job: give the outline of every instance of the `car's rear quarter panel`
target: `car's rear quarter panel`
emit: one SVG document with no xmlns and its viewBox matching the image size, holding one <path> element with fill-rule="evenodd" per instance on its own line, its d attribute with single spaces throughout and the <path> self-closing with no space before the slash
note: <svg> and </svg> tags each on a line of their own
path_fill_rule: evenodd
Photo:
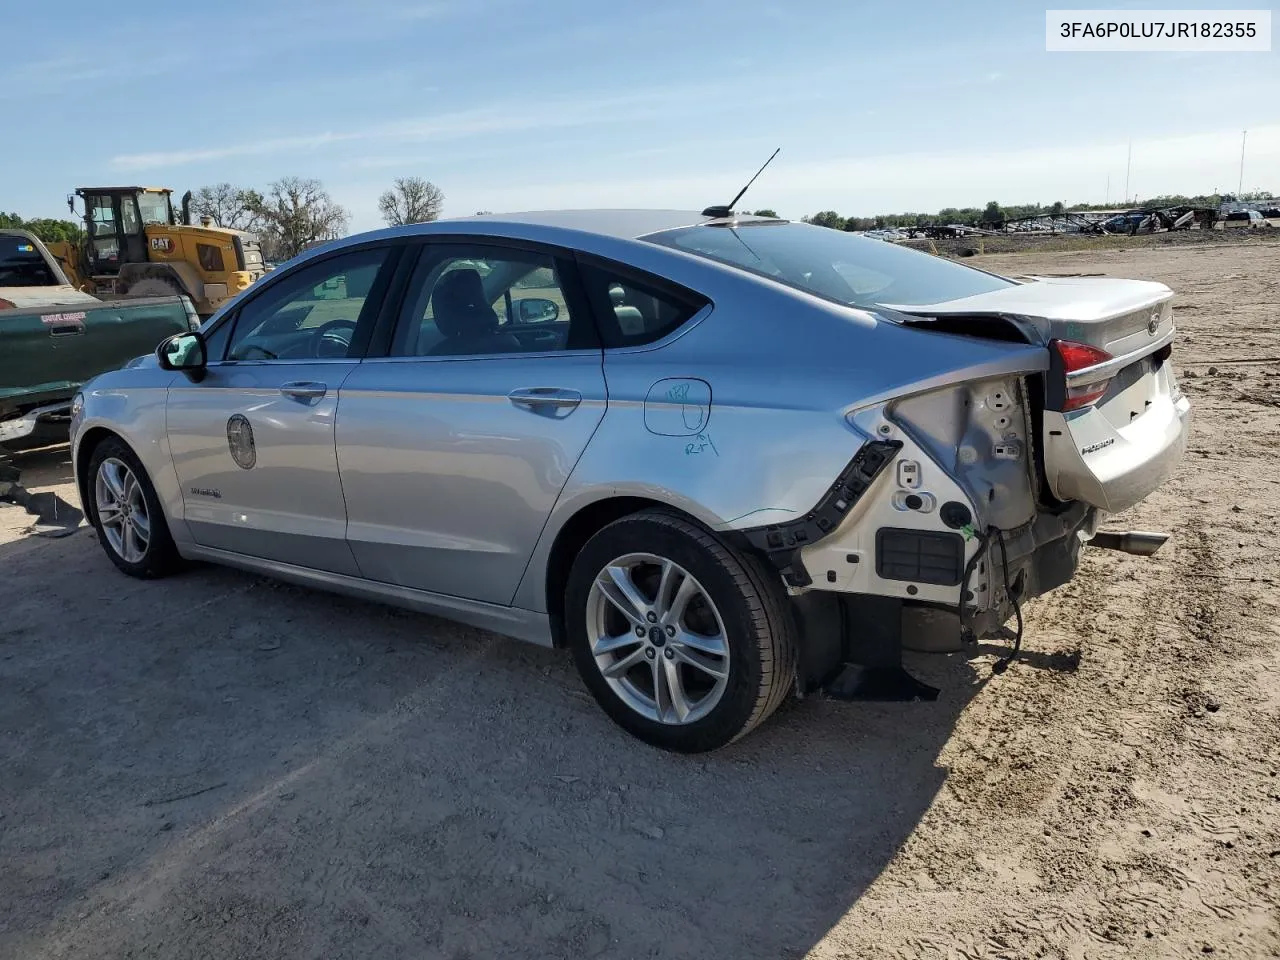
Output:
<svg viewBox="0 0 1280 960">
<path fill-rule="evenodd" d="M 1036 371 L 1047 365 L 1043 348 L 941 336 L 901 327 L 737 271 L 663 251 L 659 259 L 643 251 L 630 260 L 707 296 L 712 308 L 665 341 L 646 347 L 606 351 L 604 362 L 609 404 L 605 417 L 562 492 L 513 601 L 517 605 L 544 612 L 547 563 L 557 533 L 583 508 L 609 497 L 640 497 L 680 509 L 716 530 L 742 529 L 796 519 L 815 506 L 866 439 L 848 423 L 847 415 L 862 405 L 947 383 L 1014 371 Z M 709 415 L 688 417 L 695 429 L 673 435 L 652 429 L 655 423 L 678 423 L 684 400 L 663 387 L 683 381 L 709 385 Z"/>
</svg>

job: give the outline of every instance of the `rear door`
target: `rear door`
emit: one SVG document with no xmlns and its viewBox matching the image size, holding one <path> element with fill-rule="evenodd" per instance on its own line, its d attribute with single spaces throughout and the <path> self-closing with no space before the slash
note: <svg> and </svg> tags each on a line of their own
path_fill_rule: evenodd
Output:
<svg viewBox="0 0 1280 960">
<path fill-rule="evenodd" d="M 405 292 L 402 309 L 383 357 L 366 359 L 344 383 L 337 432 L 338 458 L 348 513 L 347 539 L 363 576 L 378 581 L 496 604 L 509 604 L 555 501 L 604 414 L 606 397 L 601 354 L 590 312 L 580 294 L 574 265 L 550 251 L 503 242 L 499 244 L 426 243 Z"/>
<path fill-rule="evenodd" d="M 384 244 L 343 251 L 291 270 L 267 285 L 209 333 L 210 362 L 206 378 L 197 383 L 180 377 L 169 390 L 166 432 L 184 499 L 186 520 L 197 544 L 243 555 L 350 575 L 359 572 L 345 541 L 346 513 L 334 446 L 340 388 L 358 366 L 400 249 Z"/>
</svg>

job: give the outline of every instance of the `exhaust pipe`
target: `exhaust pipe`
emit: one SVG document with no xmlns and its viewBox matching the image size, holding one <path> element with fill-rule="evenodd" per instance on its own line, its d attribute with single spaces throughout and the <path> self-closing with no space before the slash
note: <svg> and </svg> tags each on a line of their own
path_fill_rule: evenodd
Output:
<svg viewBox="0 0 1280 960">
<path fill-rule="evenodd" d="M 1129 531 L 1127 532 L 1098 532 L 1088 543 L 1092 546 L 1119 551 L 1140 556 L 1152 556 L 1168 541 L 1168 535 L 1154 532 Z"/>
</svg>

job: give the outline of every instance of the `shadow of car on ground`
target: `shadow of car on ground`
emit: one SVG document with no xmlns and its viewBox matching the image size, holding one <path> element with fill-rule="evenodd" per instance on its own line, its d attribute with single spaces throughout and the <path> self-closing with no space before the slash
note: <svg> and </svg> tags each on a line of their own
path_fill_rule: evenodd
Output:
<svg viewBox="0 0 1280 960">
<path fill-rule="evenodd" d="M 10 585 L 0 640 L 0 811 L 0 899 L 11 906 L 0 934 L 0 955 L 38 957 L 69 954 L 337 956 L 799 956 L 834 926 L 895 856 L 948 779 L 937 758 L 958 716 L 985 681 L 964 655 L 916 655 L 908 666 L 943 692 L 934 704 L 847 704 L 812 698 L 794 702 L 743 741 L 710 755 L 662 754 L 613 727 L 583 689 L 567 656 L 427 617 L 206 566 L 160 583 L 130 580 L 112 569 L 88 528 L 60 540 L 25 539 L 0 547 Z"/>
</svg>

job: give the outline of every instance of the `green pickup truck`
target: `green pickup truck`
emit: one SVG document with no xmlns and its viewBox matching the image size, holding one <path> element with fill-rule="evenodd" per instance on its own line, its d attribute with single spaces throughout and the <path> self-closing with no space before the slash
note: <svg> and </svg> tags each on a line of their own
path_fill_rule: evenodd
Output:
<svg viewBox="0 0 1280 960">
<path fill-rule="evenodd" d="M 26 231 L 0 230 L 0 446 L 30 446 L 35 442 L 65 439 L 72 397 L 86 380 L 152 351 L 161 340 L 174 333 L 197 329 L 199 320 L 189 299 L 179 296 L 102 301 L 72 288 L 59 266 L 41 242 Z"/>
</svg>

